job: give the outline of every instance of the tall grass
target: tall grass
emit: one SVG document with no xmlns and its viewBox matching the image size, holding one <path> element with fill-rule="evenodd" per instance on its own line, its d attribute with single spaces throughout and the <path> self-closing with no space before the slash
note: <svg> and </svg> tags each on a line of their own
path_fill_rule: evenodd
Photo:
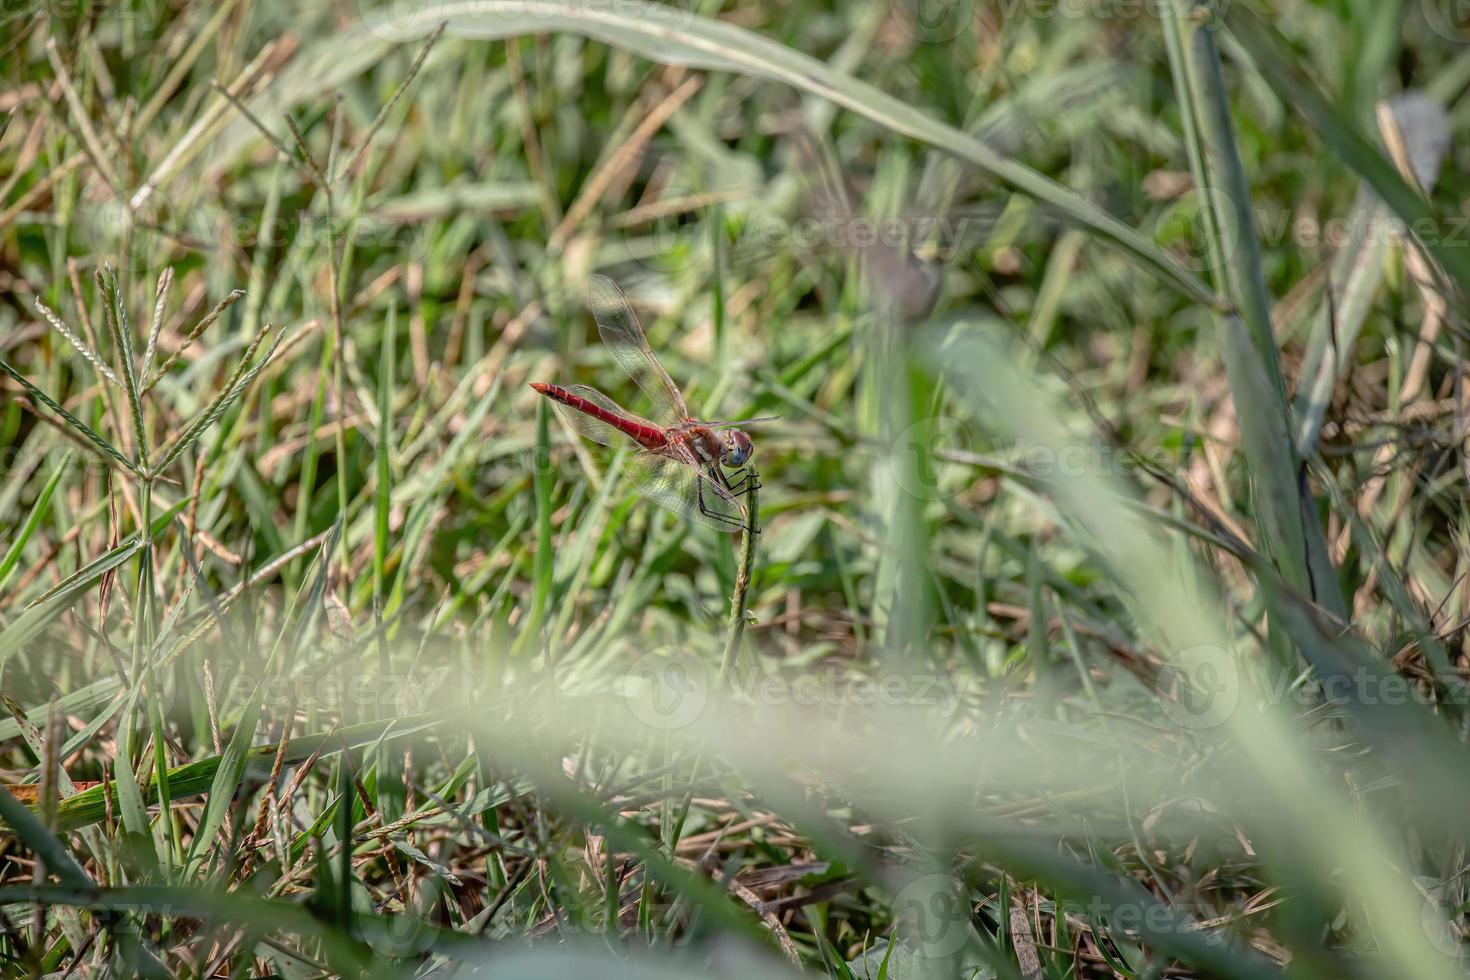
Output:
<svg viewBox="0 0 1470 980">
<path fill-rule="evenodd" d="M 1459 152 L 1470 57 L 1443 7 L 1186 2 L 1081 11 L 1061 5 L 454 3 L 319 10 L 231 0 L 219 5 L 39 10 L 0 47 L 0 373 L 0 955 L 6 975 L 938 977 L 1451 977 L 1463 971 L 1467 575 L 1462 290 L 1467 274 Z M 594 271 L 619 279 L 687 400 L 710 418 L 780 417 L 756 431 L 746 532 L 717 534 L 655 507 L 625 479 L 629 455 L 576 439 L 525 382 L 593 383 L 643 410 L 592 332 L 581 298 Z"/>
</svg>

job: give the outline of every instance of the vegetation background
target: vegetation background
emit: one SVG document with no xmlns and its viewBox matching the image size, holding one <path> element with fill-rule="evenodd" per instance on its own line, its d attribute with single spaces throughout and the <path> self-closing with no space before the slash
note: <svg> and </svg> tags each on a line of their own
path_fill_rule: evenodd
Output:
<svg viewBox="0 0 1470 980">
<path fill-rule="evenodd" d="M 25 0 L 0 11 L 0 927 L 2 971 L 12 976 L 750 977 L 1453 977 L 1465 970 L 1469 590 L 1463 292 L 1470 284 L 1468 19 L 1454 0 L 852 0 L 686 0 L 393 0 L 388 4 Z M 619 280 L 697 415 L 781 417 L 755 429 L 760 534 L 720 535 L 652 506 L 624 478 L 629 455 L 577 441 L 527 382 L 593 383 L 640 407 L 593 331 L 584 300 L 591 273 Z"/>
</svg>

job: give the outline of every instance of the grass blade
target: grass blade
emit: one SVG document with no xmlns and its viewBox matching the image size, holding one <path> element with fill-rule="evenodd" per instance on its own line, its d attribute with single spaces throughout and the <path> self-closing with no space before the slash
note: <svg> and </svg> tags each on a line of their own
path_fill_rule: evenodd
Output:
<svg viewBox="0 0 1470 980">
<path fill-rule="evenodd" d="M 33 399 L 44 405 L 79 433 L 90 444 L 103 454 L 119 463 L 136 476 L 142 476 L 142 472 L 136 464 L 131 461 L 90 427 L 74 416 L 28 380 L 6 361 L 0 358 L 0 369 L 24 388 Z"/>
<path fill-rule="evenodd" d="M 426 35 L 446 21 L 451 35 L 484 39 L 500 39 L 557 31 L 575 32 L 618 47 L 624 47 L 657 62 L 700 66 L 772 79 L 833 102 L 892 131 L 948 152 L 1050 207 L 1062 217 L 1088 229 L 1134 256 L 1166 283 L 1200 303 L 1216 306 L 1216 294 L 1200 279 L 1146 237 L 1071 190 L 993 150 L 982 141 L 930 117 L 904 101 L 812 57 L 737 25 L 704 17 L 663 4 L 633 0 L 590 0 L 553 4 L 537 0 L 458 0 L 389 17 L 370 12 L 369 34 L 406 40 Z"/>
</svg>

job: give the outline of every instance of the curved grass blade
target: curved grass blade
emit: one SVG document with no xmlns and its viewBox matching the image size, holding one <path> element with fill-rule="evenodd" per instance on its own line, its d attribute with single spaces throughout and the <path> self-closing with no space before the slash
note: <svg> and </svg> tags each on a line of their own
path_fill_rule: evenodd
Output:
<svg viewBox="0 0 1470 980">
<path fill-rule="evenodd" d="M 482 39 L 498 39 L 558 31 L 573 32 L 632 52 L 659 63 L 688 65 L 767 78 L 829 100 L 899 135 L 909 137 L 956 156 L 1048 206 L 1064 218 L 1089 229 L 1133 255 L 1168 284 L 1200 303 L 1216 307 L 1220 301 L 1207 284 L 1148 238 L 1073 191 L 998 152 L 980 140 L 916 110 L 914 106 L 810 56 L 747 29 L 664 4 L 631 0 L 461 0 L 388 15 L 373 11 L 366 14 L 368 34 L 403 41 L 426 36 L 445 21 L 450 35 Z"/>
<path fill-rule="evenodd" d="M 0 817 L 39 858 L 44 861 L 48 871 L 56 875 L 64 884 L 82 887 L 93 886 L 92 881 L 61 841 L 43 825 L 37 815 L 7 790 L 0 786 Z"/>
<path fill-rule="evenodd" d="M 72 460 L 72 454 L 68 452 L 41 490 L 25 521 L 0 563 L 0 590 L 3 590 L 15 568 L 25 546 L 33 536 L 43 517 L 57 486 L 69 468 Z"/>
</svg>

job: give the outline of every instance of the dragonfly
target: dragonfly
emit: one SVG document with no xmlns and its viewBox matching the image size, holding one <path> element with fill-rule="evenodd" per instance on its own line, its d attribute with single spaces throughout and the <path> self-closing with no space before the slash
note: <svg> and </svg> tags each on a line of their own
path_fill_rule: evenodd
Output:
<svg viewBox="0 0 1470 980">
<path fill-rule="evenodd" d="M 554 401 L 560 414 L 574 431 L 599 444 L 616 447 L 632 441 L 638 448 L 625 469 L 630 482 L 649 500 L 700 524 L 731 532 L 753 527 L 744 499 L 760 485 L 753 470 L 744 470 L 733 480 L 725 470 L 739 470 L 752 458 L 754 443 L 741 426 L 774 420 L 769 418 L 714 422 L 693 420 L 681 393 L 652 350 L 625 293 L 606 276 L 594 275 L 589 282 L 589 305 L 604 345 L 615 360 L 653 403 L 652 419 L 635 415 L 598 390 L 584 385 L 563 386 L 535 381 L 530 387 Z"/>
</svg>

